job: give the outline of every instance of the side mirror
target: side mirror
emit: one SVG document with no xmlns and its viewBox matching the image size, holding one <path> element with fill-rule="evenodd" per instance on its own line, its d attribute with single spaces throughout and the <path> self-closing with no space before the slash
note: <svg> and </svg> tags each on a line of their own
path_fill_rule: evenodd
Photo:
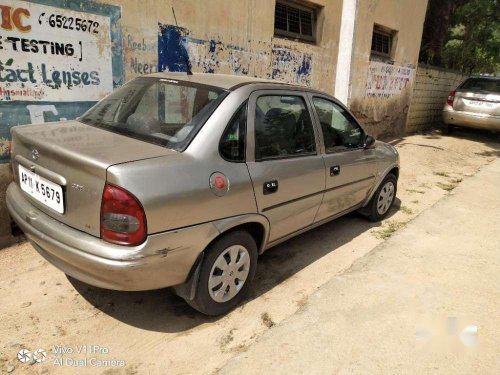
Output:
<svg viewBox="0 0 500 375">
<path fill-rule="evenodd" d="M 366 149 L 374 148 L 375 142 L 376 141 L 375 138 L 369 135 L 366 135 L 364 146 L 365 150 Z"/>
</svg>

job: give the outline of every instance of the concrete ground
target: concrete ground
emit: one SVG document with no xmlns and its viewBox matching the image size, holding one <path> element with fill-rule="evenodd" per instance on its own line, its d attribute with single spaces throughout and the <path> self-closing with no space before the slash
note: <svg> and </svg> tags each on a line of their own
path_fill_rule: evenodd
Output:
<svg viewBox="0 0 500 375">
<path fill-rule="evenodd" d="M 379 245 L 403 228 L 411 229 L 414 218 L 473 178 L 476 173 L 500 156 L 500 141 L 487 133 L 462 130 L 450 137 L 436 132 L 406 137 L 393 142 L 400 152 L 402 167 L 396 204 L 388 219 L 381 223 L 371 223 L 353 214 L 329 223 L 269 250 L 261 257 L 252 293 L 244 304 L 223 318 L 207 318 L 194 311 L 167 289 L 149 292 L 127 293 L 98 289 L 68 278 L 41 258 L 28 243 L 16 245 L 0 251 L 0 372 L 27 373 L 52 373 L 161 374 L 210 374 L 241 359 L 237 355 L 241 353 L 250 355 L 270 332 L 281 329 L 282 323 L 302 314 L 319 298 L 315 292 L 335 277 L 352 273 L 352 265 L 359 259 L 369 263 L 378 259 Z M 21 348 L 46 350 L 49 358 L 42 364 L 20 363 L 15 356 Z M 89 363 L 84 367 L 76 367 L 76 360 L 93 357 L 105 360 L 125 360 L 124 367 L 96 367 Z M 366 303 L 360 300 L 353 308 L 353 314 L 376 309 L 369 301 L 377 301 L 375 292 Z M 108 353 L 77 353 L 80 345 L 98 345 Z M 358 347 L 350 353 L 353 365 L 367 353 L 365 348 Z M 397 296 L 416 296 L 417 289 L 405 290 L 403 280 Z M 460 309 L 455 314 L 461 326 L 479 318 L 460 316 Z M 325 298 L 333 303 L 347 296 L 344 291 L 344 295 L 328 293 Z M 60 357 L 74 360 L 71 367 L 58 365 L 55 360 Z M 437 227 L 448 219 L 445 215 L 428 224 Z M 382 347 L 379 341 L 366 341 L 366 346 L 375 349 Z M 75 351 L 61 356 L 54 353 L 58 348 Z M 428 242 L 431 237 L 412 238 L 412 243 Z M 427 271 L 413 275 L 426 283 Z M 432 326 L 421 324 L 423 338 Z M 444 325 L 450 313 L 443 304 Z M 379 304 L 378 316 L 384 316 L 384 304 Z M 426 259 L 415 257 L 415 268 Z M 395 326 L 408 324 L 404 321 L 393 320 Z M 334 323 L 325 321 L 325 328 Z M 383 331 L 386 336 L 391 337 L 390 332 Z M 483 328 L 479 327 L 480 341 Z"/>
<path fill-rule="evenodd" d="M 500 158 L 461 185 L 453 193 L 423 213 L 404 229 L 353 264 L 350 268 L 327 283 L 312 295 L 300 311 L 271 330 L 248 349 L 228 362 L 217 374 L 253 374 L 257 373 L 296 374 L 500 374 Z"/>
</svg>

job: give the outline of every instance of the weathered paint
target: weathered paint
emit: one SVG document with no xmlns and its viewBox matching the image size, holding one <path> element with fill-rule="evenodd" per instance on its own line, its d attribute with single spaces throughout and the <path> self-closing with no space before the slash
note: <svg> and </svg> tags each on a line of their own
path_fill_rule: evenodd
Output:
<svg viewBox="0 0 500 375">
<path fill-rule="evenodd" d="M 62 101 L 67 102 L 99 100 L 113 91 L 111 56 L 110 17 L 69 10 L 38 4 L 29 3 L 13 0 L 2 4 L 4 0 L 0 0 L 0 4 L 3 8 L 3 14 L 8 22 L 0 28 L 0 45 L 2 49 L 2 57 L 0 61 L 0 98 L 4 101 Z M 16 26 L 8 21 L 16 12 L 23 12 L 25 18 Z"/>
<path fill-rule="evenodd" d="M 21 25 L 24 29 L 4 27 L 0 29 L 2 52 L 0 66 L 6 82 L 0 82 L 0 147 L 4 150 L 10 139 L 10 128 L 15 125 L 72 119 L 80 115 L 94 104 L 98 100 L 124 81 L 121 27 L 121 11 L 120 7 L 81 0 L 37 0 L 26 2 L 0 0 L 0 4 L 19 9 L 25 9 Z M 103 33 L 96 38 L 93 33 L 57 28 L 57 15 L 73 18 L 71 25 L 75 28 L 77 18 L 99 22 L 99 30 Z M 62 50 L 54 57 L 49 43 L 47 54 L 33 51 L 33 40 L 38 41 L 59 42 L 67 47 L 70 43 L 75 50 L 74 56 L 62 55 Z M 74 79 L 76 72 L 85 72 L 85 80 L 94 80 L 94 84 L 85 85 L 80 74 L 80 82 L 72 81 L 72 85 L 68 84 L 68 79 Z M 28 40 L 24 46 L 21 40 L 17 41 L 16 46 L 6 38 L 23 38 Z M 8 153 L 0 152 L 0 163 L 8 162 Z M 20 79 L 13 80 L 12 70 L 17 74 L 18 68 L 21 72 Z M 70 21 L 61 20 L 61 28 L 65 23 L 68 28 Z M 56 23 L 56 27 L 51 26 L 52 20 Z M 53 77 L 60 78 L 59 82 Z"/>
<path fill-rule="evenodd" d="M 186 40 L 185 36 L 187 32 L 186 29 L 171 25 L 165 25 L 159 24 L 158 41 L 158 71 L 185 72 L 191 69 L 191 65 L 186 47 Z"/>
</svg>

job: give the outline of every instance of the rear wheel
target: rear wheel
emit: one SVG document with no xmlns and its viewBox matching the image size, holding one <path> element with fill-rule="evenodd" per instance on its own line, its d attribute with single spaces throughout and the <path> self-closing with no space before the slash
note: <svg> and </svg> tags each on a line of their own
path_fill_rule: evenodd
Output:
<svg viewBox="0 0 500 375">
<path fill-rule="evenodd" d="M 379 221 L 384 219 L 388 214 L 395 200 L 397 189 L 397 178 L 392 174 L 388 174 L 378 188 L 367 207 L 367 217 L 372 221 Z"/>
<path fill-rule="evenodd" d="M 234 231 L 223 236 L 207 248 L 202 264 L 195 297 L 192 301 L 187 301 L 192 307 L 206 315 L 220 315 L 228 312 L 238 305 L 244 298 L 251 285 L 256 269 L 258 255 L 256 243 L 251 235 L 244 231 Z"/>
</svg>

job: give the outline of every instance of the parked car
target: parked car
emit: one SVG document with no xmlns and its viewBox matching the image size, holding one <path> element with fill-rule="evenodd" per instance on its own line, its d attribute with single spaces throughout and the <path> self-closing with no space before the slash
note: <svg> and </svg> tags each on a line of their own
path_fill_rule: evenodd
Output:
<svg viewBox="0 0 500 375">
<path fill-rule="evenodd" d="M 449 133 L 456 126 L 491 130 L 496 131 L 500 131 L 500 77 L 493 77 L 482 76 L 468 78 L 449 94 L 447 101 L 443 109 L 443 120 Z"/>
<path fill-rule="evenodd" d="M 77 120 L 43 124 L 18 126 L 12 129 L 12 165 L 15 176 L 7 191 L 7 205 L 12 217 L 44 258 L 70 276 L 98 287 L 127 291 L 156 289 L 170 286 L 193 307 L 208 315 L 222 314 L 235 307 L 244 297 L 256 272 L 258 255 L 273 246 L 303 232 L 354 210 L 361 210 L 371 221 L 385 218 L 395 200 L 400 159 L 395 148 L 368 135 L 345 106 L 331 96 L 311 89 L 253 78 L 211 74 L 158 73 L 133 80 L 106 97 Z"/>
</svg>

